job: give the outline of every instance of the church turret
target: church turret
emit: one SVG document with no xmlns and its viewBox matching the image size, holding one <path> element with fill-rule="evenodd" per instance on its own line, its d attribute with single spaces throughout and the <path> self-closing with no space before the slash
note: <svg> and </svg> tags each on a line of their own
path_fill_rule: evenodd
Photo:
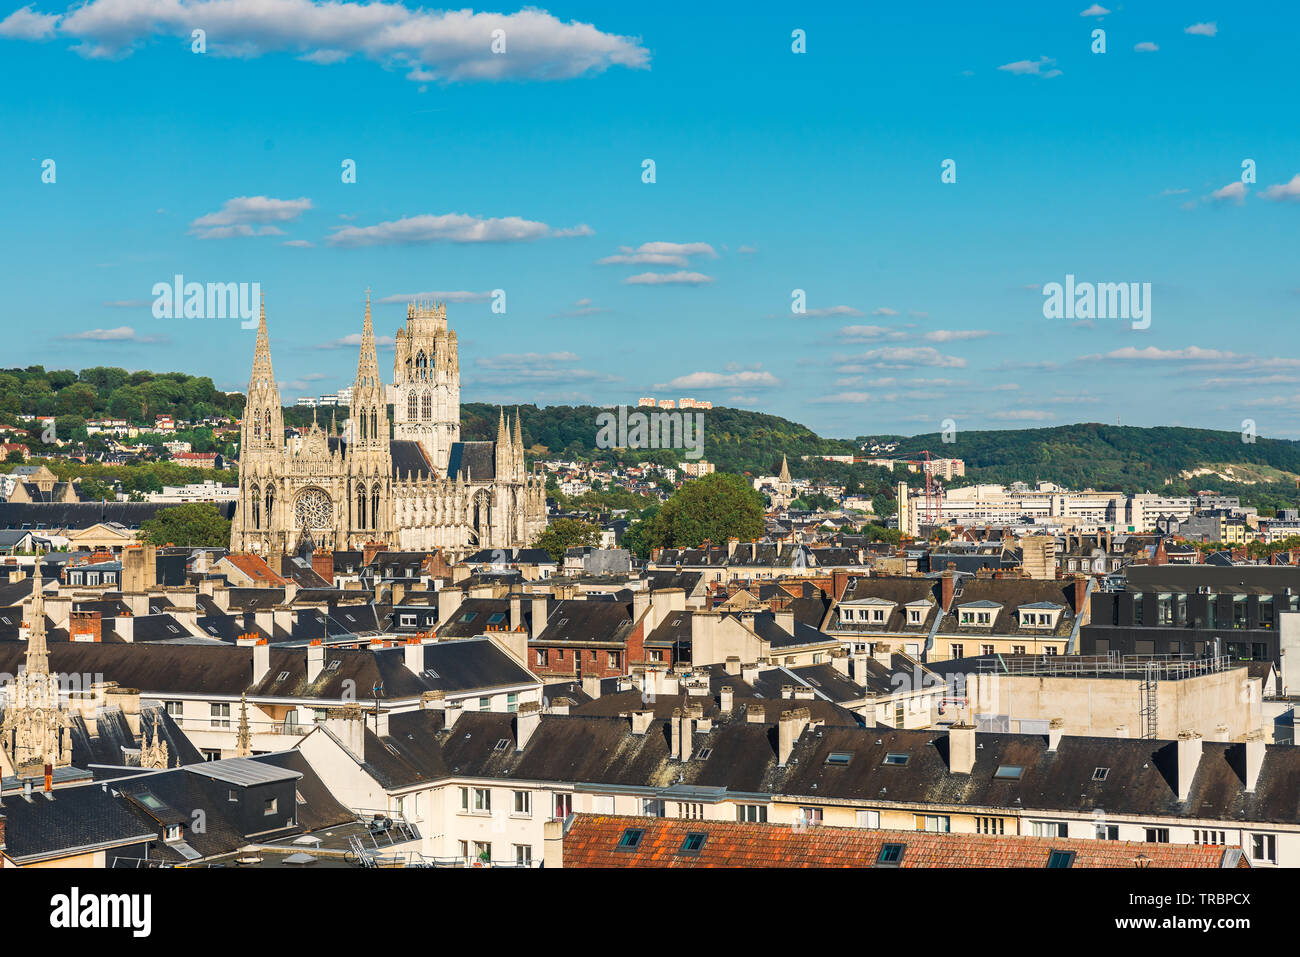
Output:
<svg viewBox="0 0 1300 957">
<path fill-rule="evenodd" d="M 246 451 L 261 449 L 281 449 L 284 437 L 282 405 L 272 366 L 264 299 L 261 304 L 253 364 L 242 422 L 240 455 L 242 459 Z"/>
<path fill-rule="evenodd" d="M 352 442 L 357 449 L 370 449 L 387 448 L 389 433 L 386 401 L 377 361 L 369 295 L 367 291 L 362 337 L 356 377 L 351 402 Z"/>
</svg>

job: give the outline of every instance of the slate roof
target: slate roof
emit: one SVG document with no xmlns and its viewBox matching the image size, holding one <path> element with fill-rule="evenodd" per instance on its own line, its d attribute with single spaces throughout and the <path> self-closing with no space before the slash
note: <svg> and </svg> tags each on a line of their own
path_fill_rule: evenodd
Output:
<svg viewBox="0 0 1300 957">
<path fill-rule="evenodd" d="M 483 482 L 495 479 L 495 443 L 488 441 L 454 442 L 450 450 L 447 471 L 449 477 L 468 481 Z"/>
<path fill-rule="evenodd" d="M 430 464 L 419 442 L 415 441 L 394 439 L 389 443 L 394 478 L 405 479 L 409 476 L 413 478 L 424 479 L 433 474 Z"/>
<path fill-rule="evenodd" d="M 564 867 L 769 867 L 820 868 L 877 866 L 885 844 L 903 846 L 899 868 L 1045 868 L 1054 850 L 1073 854 L 1072 868 L 1134 868 L 1139 860 L 1154 868 L 1214 868 L 1249 865 L 1239 849 L 1208 845 L 1153 844 L 1111 841 L 825 827 L 796 828 L 778 824 L 577 814 L 563 836 Z M 640 842 L 633 851 L 618 848 L 628 828 L 643 831 Z M 684 852 L 687 835 L 705 836 L 697 852 Z"/>
<path fill-rule="evenodd" d="M 1055 637 L 1067 636 L 1072 632 L 1075 621 L 1073 603 L 1074 581 L 1019 579 L 968 579 L 963 582 L 960 595 L 954 596 L 949 614 L 944 616 L 937 633 L 943 635 L 961 634 L 976 637 L 982 635 L 1014 635 Z M 1024 607 L 1040 607 L 1044 602 L 1063 609 L 1053 629 L 1021 626 L 1018 609 Z M 1001 606 L 990 625 L 962 624 L 959 616 L 963 607 L 990 608 L 994 605 Z"/>
<path fill-rule="evenodd" d="M 562 600 L 551 606 L 545 628 L 536 638 L 530 639 L 530 644 L 625 643 L 634 623 L 632 617 L 632 606 L 621 602 L 576 600 Z"/>
<path fill-rule="evenodd" d="M 6 796 L 0 809 L 6 819 L 5 839 L 7 856 L 19 863 L 66 855 L 80 849 L 105 848 L 152 840 L 158 835 L 109 790 L 92 783 L 59 787 L 47 797 L 41 792 L 34 793 L 29 801 L 18 794 Z"/>
<path fill-rule="evenodd" d="M 84 529 L 101 522 L 116 522 L 131 530 L 138 530 L 143 522 L 153 518 L 160 512 L 177 506 L 171 503 L 22 503 L 0 502 L 0 528 L 19 529 L 26 527 L 34 530 L 47 529 Z M 221 502 L 214 505 L 223 518 L 233 519 L 235 502 Z"/>
</svg>

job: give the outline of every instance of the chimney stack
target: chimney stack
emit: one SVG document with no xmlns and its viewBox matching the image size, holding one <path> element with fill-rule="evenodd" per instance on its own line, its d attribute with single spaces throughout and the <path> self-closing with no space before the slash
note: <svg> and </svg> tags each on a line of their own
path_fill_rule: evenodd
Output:
<svg viewBox="0 0 1300 957">
<path fill-rule="evenodd" d="M 253 647 L 252 657 L 253 673 L 253 683 L 256 684 L 261 682 L 270 671 L 270 649 L 266 639 L 257 639 Z"/>
<path fill-rule="evenodd" d="M 1265 755 L 1265 745 L 1263 732 L 1257 729 L 1247 734 L 1245 747 L 1246 757 L 1246 769 L 1245 792 L 1250 793 L 1255 793 Z"/>
<path fill-rule="evenodd" d="M 1049 725 L 1048 744 L 1048 751 L 1053 752 L 1057 751 L 1063 734 L 1064 726 L 1064 720 L 1061 718 L 1052 718 Z"/>
<path fill-rule="evenodd" d="M 810 710 L 806 707 L 781 713 L 778 722 L 778 765 L 784 768 L 788 764 L 794 747 L 810 720 L 811 716 Z"/>
<path fill-rule="evenodd" d="M 360 761 L 364 761 L 364 715 L 360 704 L 352 703 L 339 708 L 329 709 L 326 714 L 325 727 L 353 757 Z"/>
<path fill-rule="evenodd" d="M 523 627 L 522 608 L 522 596 L 517 593 L 512 593 L 509 598 L 510 627 L 512 631 L 518 631 Z"/>
<path fill-rule="evenodd" d="M 522 751 L 540 724 L 541 706 L 535 702 L 525 702 L 520 705 L 516 718 L 516 751 Z"/>
<path fill-rule="evenodd" d="M 317 550 L 312 552 L 311 561 L 312 570 L 332 588 L 334 584 L 334 564 L 332 551 Z"/>
<path fill-rule="evenodd" d="M 446 701 L 443 709 L 444 717 L 444 728 L 449 730 L 453 728 L 464 709 L 461 701 Z"/>
<path fill-rule="evenodd" d="M 943 613 L 946 614 L 950 611 L 955 589 L 955 563 L 949 562 L 941 577 L 941 605 Z"/>
<path fill-rule="evenodd" d="M 313 639 L 307 649 L 307 679 L 310 684 L 317 679 L 323 670 L 324 666 L 324 647 L 320 639 Z"/>
<path fill-rule="evenodd" d="M 53 792 L 53 765 L 47 762 L 44 766 L 44 790 L 47 795 Z"/>
<path fill-rule="evenodd" d="M 651 710 L 632 711 L 631 716 L 632 733 L 638 735 L 642 735 L 646 734 L 654 717 L 654 712 Z"/>
<path fill-rule="evenodd" d="M 722 715 L 730 715 L 734 706 L 734 692 L 732 686 L 726 685 L 721 688 L 720 693 L 720 711 Z"/>
<path fill-rule="evenodd" d="M 599 675 L 590 675 L 584 674 L 581 679 L 583 692 L 593 699 L 598 699 L 601 695 L 601 679 Z"/>
<path fill-rule="evenodd" d="M 794 614 L 793 610 L 789 608 L 777 610 L 774 614 L 776 624 L 782 631 L 792 635 L 794 632 Z"/>
<path fill-rule="evenodd" d="M 1202 739 L 1199 733 L 1189 730 L 1179 731 L 1177 738 L 1176 780 L 1177 784 L 1178 800 L 1183 803 L 1189 799 L 1192 783 L 1202 754 Z"/>
<path fill-rule="evenodd" d="M 423 642 L 417 637 L 407 639 L 404 645 L 404 661 L 406 668 L 414 674 L 420 675 L 425 669 Z"/>
<path fill-rule="evenodd" d="M 1077 574 L 1074 580 L 1074 611 L 1076 616 L 1084 614 L 1087 590 L 1089 581 L 1089 577 L 1082 574 Z"/>
<path fill-rule="evenodd" d="M 538 638 L 546 626 L 548 607 L 548 594 L 533 594 L 532 599 L 532 606 L 531 613 L 532 619 L 530 637 L 534 639 Z"/>
<path fill-rule="evenodd" d="M 893 649 L 891 644 L 887 642 L 875 642 L 872 646 L 873 657 L 880 663 L 886 667 L 892 666 L 892 657 Z"/>
<path fill-rule="evenodd" d="M 950 728 L 948 736 L 949 756 L 949 771 L 953 774 L 970 774 L 975 763 L 976 745 L 976 731 L 974 725 L 964 724 L 955 724 Z"/>
</svg>

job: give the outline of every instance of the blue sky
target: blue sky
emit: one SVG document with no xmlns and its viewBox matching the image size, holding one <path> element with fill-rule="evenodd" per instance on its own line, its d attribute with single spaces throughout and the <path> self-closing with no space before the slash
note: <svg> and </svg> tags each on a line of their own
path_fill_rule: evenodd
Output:
<svg viewBox="0 0 1300 957">
<path fill-rule="evenodd" d="M 155 319 L 150 308 L 155 282 L 260 282 L 266 297 L 275 366 L 287 399 L 337 389 L 353 376 L 365 288 L 372 289 L 377 330 L 390 337 L 404 317 L 406 295 L 444 293 L 460 340 L 465 401 L 634 403 L 639 396 L 692 397 L 785 415 L 829 435 L 935 431 L 950 417 L 960 429 L 1027 427 L 1093 421 L 1237 429 L 1249 417 L 1263 436 L 1300 437 L 1300 361 L 1291 345 L 1300 304 L 1300 146 L 1292 49 L 1300 13 L 1273 4 L 1115 3 L 1103 14 L 1081 2 L 984 5 L 562 4 L 448 15 L 401 4 L 318 4 L 302 0 L 93 0 L 81 7 L 39 0 L 0 12 L 0 149 L 5 346 L 0 365 L 116 366 L 208 374 L 224 389 L 245 387 L 254 339 L 233 320 Z M 1151 326 L 1044 318 L 1042 286 L 1070 274 L 1082 281 L 1151 283 Z M 206 29 L 207 53 L 191 52 L 191 27 Z M 506 314 L 494 314 L 485 293 L 506 290 Z M 790 312 L 794 289 L 806 291 L 807 314 Z M 491 30 L 505 30 L 505 53 L 491 53 Z M 807 53 L 792 53 L 792 30 L 805 30 Z M 941 183 L 943 160 L 956 161 L 957 182 Z M 356 183 L 341 182 L 343 160 L 356 160 Z M 1241 183 L 1243 159 L 1255 161 L 1256 183 Z M 1106 53 L 1090 52 L 1095 29 L 1106 31 Z M 42 160 L 55 160 L 56 182 L 42 183 Z M 655 160 L 656 183 L 641 182 L 645 158 Z"/>
</svg>

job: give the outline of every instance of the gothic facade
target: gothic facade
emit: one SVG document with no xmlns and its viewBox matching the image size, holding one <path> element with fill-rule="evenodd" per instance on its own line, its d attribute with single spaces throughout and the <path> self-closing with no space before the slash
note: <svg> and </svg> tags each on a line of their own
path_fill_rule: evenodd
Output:
<svg viewBox="0 0 1300 957">
<path fill-rule="evenodd" d="M 406 327 L 397 331 L 393 387 L 386 387 L 379 373 L 370 306 L 367 296 L 359 358 L 348 418 L 341 431 L 332 417 L 328 431 L 315 422 L 307 433 L 286 439 L 280 396 L 273 374 L 264 305 L 261 312 L 247 402 L 241 426 L 240 490 L 231 532 L 231 550 L 271 555 L 311 548 L 359 550 L 372 541 L 400 550 L 443 550 L 455 557 L 480 548 L 511 548 L 529 545 L 546 526 L 544 479 L 525 470 L 521 426 L 516 413 L 512 431 L 501 412 L 496 442 L 460 442 L 460 386 L 456 333 L 448 328 L 445 304 L 408 305 Z M 387 411 L 392 396 L 393 423 Z"/>
<path fill-rule="evenodd" d="M 3 720 L 0 724 L 0 749 L 9 768 L 19 776 L 39 775 L 45 765 L 57 768 L 70 766 L 72 761 L 72 736 L 71 715 L 61 706 L 58 676 L 50 673 L 46 639 L 43 585 L 38 564 L 33 580 L 33 593 L 29 611 L 26 666 L 9 685 Z"/>
</svg>

